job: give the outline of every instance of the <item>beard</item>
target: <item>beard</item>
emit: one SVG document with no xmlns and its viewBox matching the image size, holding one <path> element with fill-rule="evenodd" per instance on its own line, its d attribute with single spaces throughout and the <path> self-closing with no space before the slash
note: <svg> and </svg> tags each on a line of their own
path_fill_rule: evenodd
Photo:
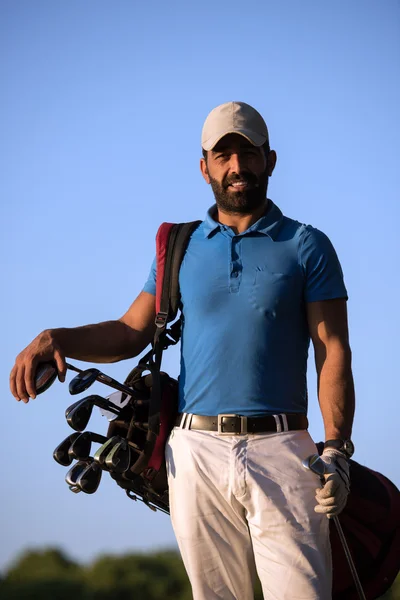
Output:
<svg viewBox="0 0 400 600">
<path fill-rule="evenodd" d="M 268 185 L 268 175 L 266 169 L 258 178 L 253 173 L 242 173 L 238 175 L 227 177 L 221 183 L 209 175 L 211 185 L 216 201 L 217 207 L 227 214 L 250 214 L 265 204 Z M 250 184 L 251 188 L 241 191 L 231 189 L 230 184 L 240 180 L 245 181 Z"/>
</svg>

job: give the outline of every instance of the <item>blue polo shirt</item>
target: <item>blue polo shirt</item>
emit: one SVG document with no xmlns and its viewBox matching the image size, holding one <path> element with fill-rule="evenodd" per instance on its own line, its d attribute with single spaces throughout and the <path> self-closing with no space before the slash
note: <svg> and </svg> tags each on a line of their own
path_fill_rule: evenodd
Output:
<svg viewBox="0 0 400 600">
<path fill-rule="evenodd" d="M 235 413 L 247 416 L 258 416 L 268 413 L 307 413 L 307 390 L 306 371 L 310 338 L 306 318 L 306 303 L 337 298 L 347 298 L 341 267 L 334 249 L 328 237 L 317 229 L 286 217 L 270 199 L 267 213 L 243 233 L 235 234 L 231 228 L 215 221 L 216 207 L 210 209 L 205 219 L 192 235 L 181 266 L 179 279 L 181 294 L 183 322 L 181 346 L 181 368 L 179 380 L 179 411 L 204 415 L 215 415 L 219 413 Z M 155 260 L 143 290 L 155 295 Z"/>
</svg>

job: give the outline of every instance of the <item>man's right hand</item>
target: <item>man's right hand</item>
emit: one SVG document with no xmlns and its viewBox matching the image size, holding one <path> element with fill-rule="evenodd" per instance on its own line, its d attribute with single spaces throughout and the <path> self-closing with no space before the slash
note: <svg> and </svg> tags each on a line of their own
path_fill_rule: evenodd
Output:
<svg viewBox="0 0 400 600">
<path fill-rule="evenodd" d="M 54 361 L 57 367 L 59 379 L 62 383 L 65 379 L 67 368 L 64 354 L 54 338 L 51 330 L 45 330 L 40 334 L 17 356 L 15 364 L 10 374 L 10 387 L 12 395 L 19 401 L 21 400 L 25 403 L 29 403 L 29 398 L 35 399 L 36 395 L 34 380 L 36 369 L 39 363 L 50 361 Z"/>
<path fill-rule="evenodd" d="M 39 363 L 50 361 L 54 361 L 57 367 L 60 381 L 64 381 L 67 369 L 65 357 L 91 362 L 102 363 L 114 362 L 136 356 L 142 352 L 154 338 L 155 328 L 155 296 L 146 292 L 141 292 L 124 315 L 119 319 L 80 327 L 45 330 L 34 339 L 18 356 L 10 375 L 10 386 L 13 397 L 26 403 L 32 398 L 37 397 L 34 382 L 36 369 Z"/>
</svg>

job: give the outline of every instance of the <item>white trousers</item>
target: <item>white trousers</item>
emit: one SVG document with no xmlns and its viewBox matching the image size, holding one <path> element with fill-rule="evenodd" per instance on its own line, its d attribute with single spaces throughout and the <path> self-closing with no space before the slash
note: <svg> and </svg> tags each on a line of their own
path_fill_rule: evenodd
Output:
<svg viewBox="0 0 400 600">
<path fill-rule="evenodd" d="M 315 512 L 315 491 L 319 483 L 316 476 L 302 467 L 301 460 L 316 452 L 316 447 L 307 431 L 222 436 L 212 432 L 180 429 L 176 427 L 172 431 L 166 447 L 171 519 L 184 564 L 191 583 L 194 600 L 252 600 L 254 580 L 256 571 L 260 579 L 265 600 L 331 600 L 331 561 L 328 518 Z"/>
</svg>

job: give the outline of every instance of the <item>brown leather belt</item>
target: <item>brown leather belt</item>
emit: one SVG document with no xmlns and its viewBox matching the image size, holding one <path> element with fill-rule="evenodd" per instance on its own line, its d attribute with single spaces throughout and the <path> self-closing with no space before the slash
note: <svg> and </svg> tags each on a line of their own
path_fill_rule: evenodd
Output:
<svg viewBox="0 0 400 600">
<path fill-rule="evenodd" d="M 306 416 L 302 414 L 286 414 L 268 415 L 260 417 L 248 417 L 232 414 L 220 414 L 216 416 L 206 416 L 187 413 L 178 414 L 175 425 L 180 428 L 210 431 L 215 431 L 222 435 L 237 435 L 249 433 L 257 433 L 278 432 L 296 430 L 306 430 L 308 427 L 308 420 Z"/>
</svg>

